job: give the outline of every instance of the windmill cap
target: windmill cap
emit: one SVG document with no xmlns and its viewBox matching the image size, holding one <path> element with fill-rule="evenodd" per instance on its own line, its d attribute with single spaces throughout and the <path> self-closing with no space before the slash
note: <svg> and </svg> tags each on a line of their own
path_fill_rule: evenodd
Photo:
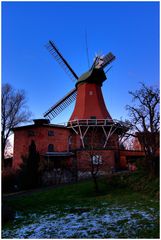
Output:
<svg viewBox="0 0 161 240">
<path fill-rule="evenodd" d="M 75 86 L 77 87 L 79 84 L 87 82 L 92 83 L 101 84 L 102 86 L 102 82 L 106 80 L 107 79 L 105 74 L 103 70 L 104 69 L 97 69 L 93 68 L 81 75 L 77 82 Z"/>
</svg>

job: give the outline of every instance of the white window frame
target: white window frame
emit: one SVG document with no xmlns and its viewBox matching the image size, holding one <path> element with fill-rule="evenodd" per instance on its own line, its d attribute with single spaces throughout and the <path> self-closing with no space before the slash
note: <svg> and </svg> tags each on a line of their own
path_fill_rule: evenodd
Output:
<svg viewBox="0 0 161 240">
<path fill-rule="evenodd" d="M 102 156 L 100 155 L 93 155 L 92 158 L 92 163 L 95 165 L 102 164 Z"/>
</svg>

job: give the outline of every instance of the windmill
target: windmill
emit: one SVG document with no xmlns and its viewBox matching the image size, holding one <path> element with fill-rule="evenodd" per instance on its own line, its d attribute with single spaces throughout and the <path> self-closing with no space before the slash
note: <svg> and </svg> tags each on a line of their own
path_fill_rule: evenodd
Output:
<svg viewBox="0 0 161 240">
<path fill-rule="evenodd" d="M 90 132 L 93 128 L 97 128 L 99 133 L 101 132 L 102 139 L 104 135 L 104 141 L 102 147 L 106 148 L 109 142 L 112 135 L 115 136 L 115 145 L 117 145 L 118 137 L 124 135 L 128 129 L 127 125 L 125 123 L 112 119 L 106 107 L 102 93 L 101 87 L 106 78 L 104 70 L 116 57 L 110 52 L 104 56 L 96 56 L 92 65 L 88 71 L 84 73 L 79 77 L 77 75 L 63 56 L 59 51 L 54 42 L 50 41 L 47 46 L 49 51 L 69 76 L 71 79 L 76 81 L 75 88 L 74 88 L 55 104 L 46 112 L 45 111 L 44 117 L 51 119 L 55 118 L 59 114 L 74 101 L 76 100 L 75 106 L 70 118 L 67 124 L 67 128 L 72 129 L 76 134 L 81 139 L 82 147 L 85 148 L 85 139 Z"/>
<path fill-rule="evenodd" d="M 110 52 L 104 56 L 96 56 L 96 57 L 91 67 L 88 72 L 79 77 L 77 75 L 66 60 L 65 59 L 58 49 L 53 41 L 49 41 L 47 45 L 46 46 L 49 51 L 55 59 L 61 66 L 68 75 L 72 80 L 77 81 L 75 87 L 62 98 L 52 106 L 49 110 L 44 113 L 44 117 L 46 118 L 53 119 L 72 103 L 72 102 L 76 100 L 78 87 L 78 83 L 82 82 L 87 81 L 91 82 L 91 78 L 94 77 L 98 77 L 99 80 L 101 76 L 101 80 L 100 83 L 102 83 L 105 79 L 106 81 L 106 77 L 103 70 L 104 70 L 106 66 L 110 64 L 115 58 L 115 56 Z M 86 75 L 86 79 L 84 79 L 85 77 Z M 96 82 L 98 81 L 96 78 Z"/>
</svg>

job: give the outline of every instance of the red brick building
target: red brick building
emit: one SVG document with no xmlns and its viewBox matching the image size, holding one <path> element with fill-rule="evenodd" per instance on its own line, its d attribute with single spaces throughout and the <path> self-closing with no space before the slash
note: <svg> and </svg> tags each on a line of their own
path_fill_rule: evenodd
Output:
<svg viewBox="0 0 161 240">
<path fill-rule="evenodd" d="M 36 145 L 37 150 L 40 154 L 45 156 L 48 152 L 55 152 L 53 153 L 60 152 L 69 152 L 69 135 L 70 135 L 69 131 L 66 127 L 59 125 L 54 125 L 50 124 L 50 121 L 46 119 L 36 119 L 38 120 L 34 120 L 34 124 L 20 127 L 14 128 L 14 157 L 13 168 L 17 169 L 22 162 L 22 156 L 26 155 L 28 152 L 29 145 L 30 145 L 32 141 L 34 141 Z"/>
<path fill-rule="evenodd" d="M 30 144 L 33 140 L 36 144 L 36 148 L 44 162 L 51 164 L 53 168 L 58 168 L 62 161 L 72 168 L 75 168 L 78 174 L 90 172 L 91 168 L 91 163 L 98 166 L 99 165 L 100 172 L 108 173 L 112 169 L 126 168 L 126 151 L 120 153 L 119 144 L 119 137 L 127 131 L 128 127 L 122 122 L 113 120 L 106 107 L 103 97 L 101 87 L 106 78 L 103 68 L 115 58 L 110 52 L 104 59 L 99 58 L 99 60 L 94 62 L 90 70 L 77 79 L 77 82 L 74 89 L 50 109 L 44 116 L 50 118 L 54 117 L 71 102 L 76 93 L 76 102 L 74 110 L 69 120 L 66 124 L 66 126 L 51 124 L 48 119 L 39 119 L 35 120 L 33 125 L 18 127 L 14 129 L 14 157 L 13 166 L 15 169 L 19 167 L 22 161 L 22 155 L 26 155 Z M 105 61 L 103 66 L 101 61 Z"/>
<path fill-rule="evenodd" d="M 94 137 L 94 143 L 92 143 L 88 140 L 93 132 L 93 121 L 92 119 L 90 127 L 92 131 L 88 129 L 89 132 L 86 135 L 84 139 L 84 147 L 80 135 L 81 134 L 76 134 L 77 128 L 80 128 L 80 124 L 78 127 L 74 124 L 74 130 L 69 126 L 64 126 L 60 125 L 50 124 L 49 120 L 45 119 L 38 119 L 34 120 L 34 124 L 20 127 L 14 128 L 14 155 L 13 168 L 15 169 L 19 168 L 22 162 L 22 156 L 28 155 L 28 150 L 31 143 L 33 141 L 35 142 L 37 151 L 38 151 L 42 158 L 46 159 L 46 162 L 49 161 L 57 162 L 57 166 L 59 166 L 58 162 L 61 162 L 61 160 L 65 160 L 67 164 L 71 166 L 76 164 L 77 170 L 83 172 L 90 171 L 91 165 L 91 155 L 95 155 L 100 156 L 100 169 L 108 170 L 111 168 L 115 168 L 116 164 L 116 156 L 118 159 L 117 135 L 112 135 L 105 147 L 103 147 L 106 139 L 103 135 L 103 131 L 96 126 L 96 137 Z M 83 125 L 81 127 L 83 132 L 84 130 Z M 90 120 L 88 120 L 88 121 L 90 125 Z M 99 127 L 102 128 L 102 126 Z"/>
<path fill-rule="evenodd" d="M 22 163 L 22 156 L 28 155 L 28 150 L 31 143 L 33 140 L 35 142 L 37 150 L 46 163 L 46 164 L 50 161 L 55 162 L 57 167 L 60 167 L 61 160 L 65 161 L 68 166 L 75 166 L 79 172 L 90 172 L 91 168 L 91 156 L 100 156 L 100 171 L 104 171 L 108 172 L 112 169 L 128 169 L 129 159 L 140 158 L 144 156 L 144 152 L 137 150 L 120 150 L 118 144 L 118 137 L 117 132 L 109 138 L 105 147 L 104 146 L 106 139 L 103 133 L 102 126 L 96 126 L 96 136 L 94 136 L 94 143 L 91 143 L 90 139 L 92 138 L 91 133 L 93 133 L 93 120 L 92 118 L 90 127 L 92 131 L 91 132 L 89 128 L 84 140 L 84 147 L 80 138 L 80 134 L 76 134 L 80 126 L 74 126 L 74 130 L 69 126 L 50 124 L 50 121 L 46 119 L 36 119 L 33 124 L 25 126 L 14 128 L 14 155 L 13 168 L 15 169 L 19 168 Z M 86 125 L 84 130 L 82 125 L 81 127 L 83 132 L 87 129 Z M 90 120 L 88 120 L 88 124 L 90 124 Z"/>
</svg>

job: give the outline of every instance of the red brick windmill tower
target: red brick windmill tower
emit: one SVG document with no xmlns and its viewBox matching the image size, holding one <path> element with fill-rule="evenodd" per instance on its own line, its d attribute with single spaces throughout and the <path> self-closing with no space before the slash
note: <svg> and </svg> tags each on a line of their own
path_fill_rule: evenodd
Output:
<svg viewBox="0 0 161 240">
<path fill-rule="evenodd" d="M 102 84 L 106 79 L 106 77 L 102 69 L 98 69 L 94 64 L 91 69 L 80 77 L 77 82 L 76 84 L 77 94 L 76 102 L 74 110 L 70 118 L 70 120 L 81 119 L 89 119 L 92 117 L 98 119 L 112 119 L 106 108 L 103 97 L 101 88 Z M 111 53 L 111 59 L 114 58 Z"/>
<path fill-rule="evenodd" d="M 106 76 L 104 72 L 104 68 L 114 60 L 115 56 L 111 53 L 109 53 L 103 57 L 96 57 L 95 61 L 89 70 L 81 76 L 79 78 L 64 58 L 55 45 L 52 41 L 49 41 L 47 47 L 51 53 L 69 75 L 73 79 L 77 81 L 74 89 L 73 89 L 65 96 L 61 99 L 44 114 L 44 117 L 48 117 L 50 119 L 54 118 L 68 106 L 76 99 L 76 103 L 72 114 L 67 124 L 67 127 L 73 130 L 73 134 L 72 149 L 78 149 L 82 146 L 82 149 L 88 149 L 91 136 L 91 132 L 95 131 L 96 138 L 94 142 L 95 142 L 95 148 L 107 150 L 113 141 L 114 148 L 116 148 L 118 143 L 118 134 L 122 134 L 122 123 L 113 120 L 107 110 L 103 97 L 101 88 L 103 83 L 106 79 Z"/>
</svg>

